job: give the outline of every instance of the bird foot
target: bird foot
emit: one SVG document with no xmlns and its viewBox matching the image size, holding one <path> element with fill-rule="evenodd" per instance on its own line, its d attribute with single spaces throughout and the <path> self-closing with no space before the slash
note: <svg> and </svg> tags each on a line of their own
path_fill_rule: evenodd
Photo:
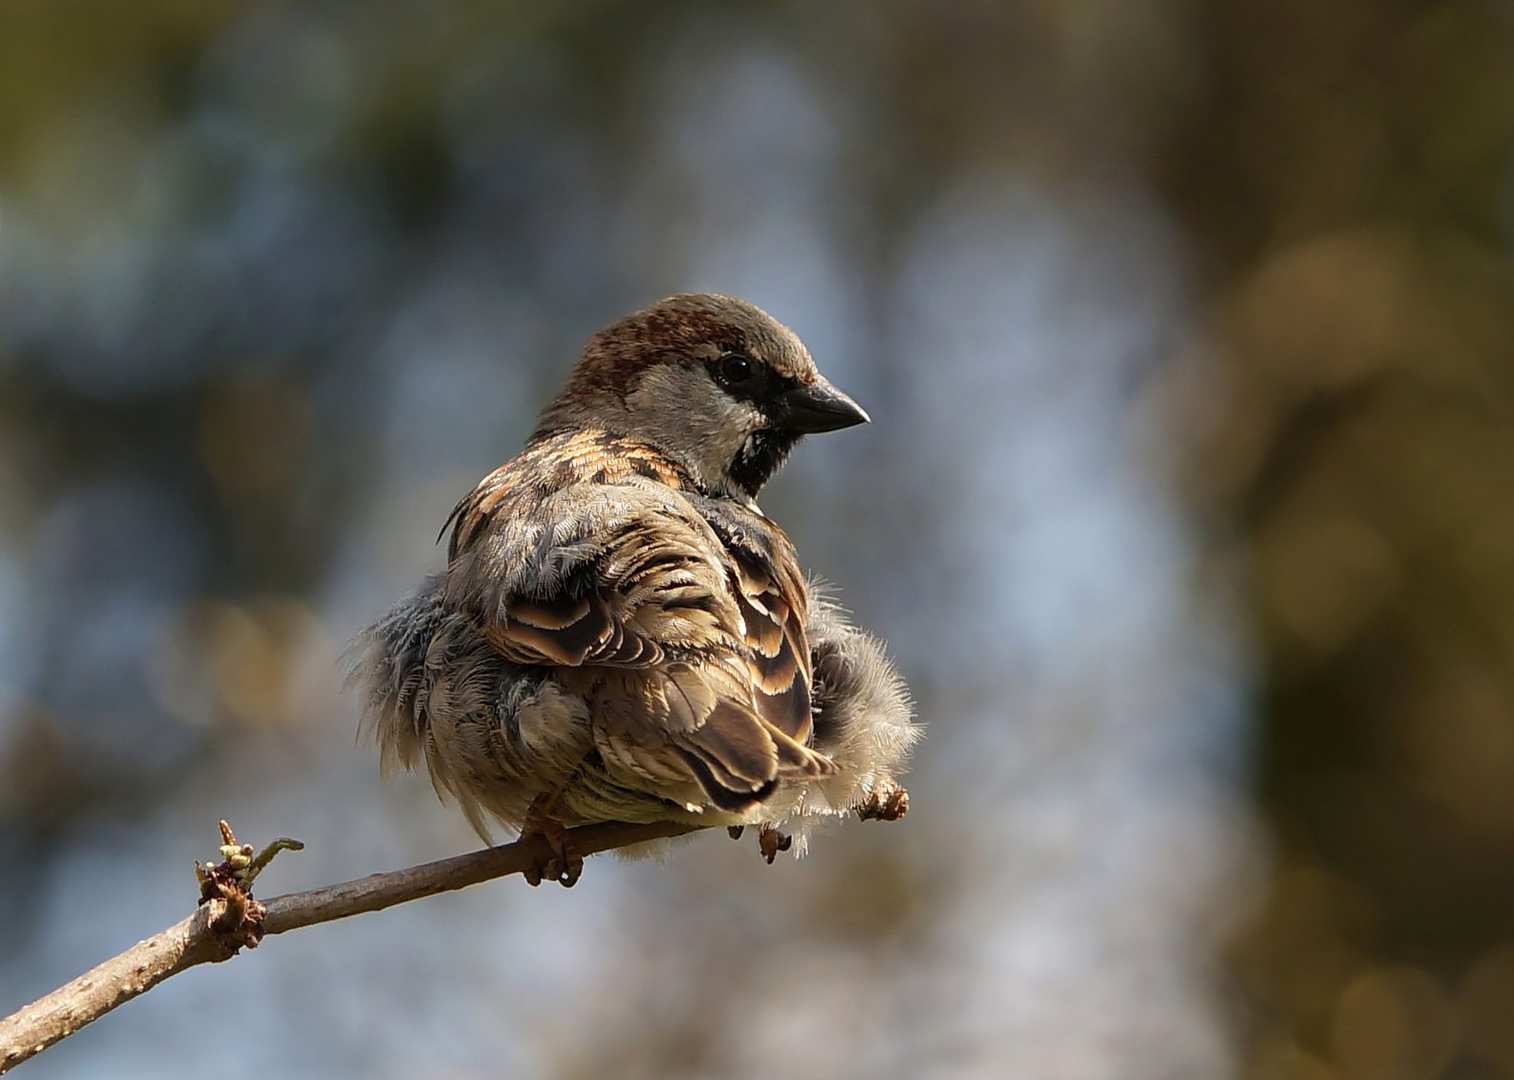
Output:
<svg viewBox="0 0 1514 1080">
<path fill-rule="evenodd" d="M 732 840 L 738 840 L 743 836 L 745 825 L 732 825 L 727 827 L 727 833 Z"/>
<path fill-rule="evenodd" d="M 528 808 L 521 829 L 520 839 L 527 841 L 535 840 L 535 862 L 522 873 L 529 884 L 535 888 L 544 880 L 555 880 L 565 887 L 571 887 L 578 881 L 583 869 L 583 858 L 574 847 L 566 827 L 549 816 L 551 796 L 543 794 L 535 797 Z"/>
<path fill-rule="evenodd" d="M 768 826 L 762 826 L 758 832 L 759 851 L 769 865 L 773 863 L 778 853 L 789 850 L 792 845 L 792 836 L 781 832 Z"/>
<path fill-rule="evenodd" d="M 909 804 L 909 797 L 906 788 L 891 782 L 871 792 L 856 808 L 859 818 L 865 820 L 897 821 L 906 815 Z"/>
</svg>

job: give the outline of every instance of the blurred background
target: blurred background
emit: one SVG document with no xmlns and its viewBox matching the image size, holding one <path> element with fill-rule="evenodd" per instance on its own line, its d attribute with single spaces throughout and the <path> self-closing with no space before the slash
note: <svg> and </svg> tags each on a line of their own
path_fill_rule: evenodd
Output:
<svg viewBox="0 0 1514 1080">
<path fill-rule="evenodd" d="M 594 860 L 572 892 L 509 880 L 269 941 L 254 955 L 180 976 L 35 1059 L 28 1077 L 577 1077 L 1514 1078 L 1514 10 L 1495 1 L 1229 0 L 484 4 L 471 0 L 8 0 L 0 9 L 0 1014 L 185 915 L 223 815 L 244 839 L 303 838 L 259 883 L 268 896 L 471 849 L 477 842 L 420 776 L 382 782 L 337 669 L 344 643 L 443 560 L 433 538 L 457 497 L 516 450 L 586 336 L 618 315 L 682 288 L 744 295 L 788 323 L 876 422 L 807 443 L 763 498 L 808 561 L 892 647 L 929 729 L 911 774 L 912 812 L 900 825 L 842 823 L 816 838 L 807 859 L 763 866 L 752 844 L 701 835 L 657 861 Z"/>
</svg>

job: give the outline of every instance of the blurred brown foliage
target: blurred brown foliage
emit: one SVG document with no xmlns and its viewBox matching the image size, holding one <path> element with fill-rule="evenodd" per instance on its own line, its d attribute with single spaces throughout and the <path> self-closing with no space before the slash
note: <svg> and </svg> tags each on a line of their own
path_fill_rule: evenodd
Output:
<svg viewBox="0 0 1514 1080">
<path fill-rule="evenodd" d="M 1165 163 L 1169 187 L 1218 273 L 1203 343 L 1222 363 L 1192 461 L 1189 491 L 1214 540 L 1215 567 L 1238 575 L 1266 673 L 1258 720 L 1259 799 L 1274 832 L 1277 863 L 1268 894 L 1232 952 L 1244 995 L 1254 1076 L 1405 1077 L 1512 1075 L 1507 1036 L 1514 1023 L 1508 954 L 1514 940 L 1514 497 L 1514 63 L 1514 18 L 1506 7 L 1480 3 L 1310 5 L 1238 2 L 1216 14 L 1216 90 L 1181 154 Z"/>
</svg>

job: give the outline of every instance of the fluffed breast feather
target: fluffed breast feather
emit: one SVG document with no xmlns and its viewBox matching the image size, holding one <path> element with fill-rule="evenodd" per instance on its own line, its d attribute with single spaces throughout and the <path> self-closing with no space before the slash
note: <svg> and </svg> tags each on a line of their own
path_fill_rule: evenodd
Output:
<svg viewBox="0 0 1514 1080">
<path fill-rule="evenodd" d="M 837 774 L 814 785 L 829 803 L 825 808 L 807 807 L 806 812 L 845 812 L 871 795 L 890 789 L 907 768 L 909 753 L 924 731 L 913 719 L 913 705 L 905 682 L 887 656 L 881 640 L 853 625 L 824 583 L 812 582 L 808 627 L 812 650 L 816 748 L 836 762 Z"/>
<path fill-rule="evenodd" d="M 518 827 L 535 792 L 542 786 L 569 783 L 592 739 L 587 702 L 569 692 L 544 669 L 527 669 L 503 659 L 446 600 L 439 576 L 367 630 L 356 644 L 351 680 L 365 690 L 363 735 L 378 743 L 383 771 L 414 768 L 424 762 L 438 795 L 455 798 L 478 835 L 488 839 L 487 815 Z"/>
</svg>

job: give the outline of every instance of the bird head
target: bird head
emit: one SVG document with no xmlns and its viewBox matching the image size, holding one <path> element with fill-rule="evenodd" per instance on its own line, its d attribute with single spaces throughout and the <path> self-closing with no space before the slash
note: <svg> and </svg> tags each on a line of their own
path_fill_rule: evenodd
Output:
<svg viewBox="0 0 1514 1080">
<path fill-rule="evenodd" d="M 808 351 L 792 331 L 755 306 L 735 298 L 711 294 L 679 294 L 615 322 L 589 340 L 562 391 L 542 412 L 535 438 L 570 428 L 598 427 L 644 440 L 683 465 L 708 492 L 754 496 L 804 435 L 840 429 L 869 421 L 866 412 L 819 373 Z"/>
</svg>

